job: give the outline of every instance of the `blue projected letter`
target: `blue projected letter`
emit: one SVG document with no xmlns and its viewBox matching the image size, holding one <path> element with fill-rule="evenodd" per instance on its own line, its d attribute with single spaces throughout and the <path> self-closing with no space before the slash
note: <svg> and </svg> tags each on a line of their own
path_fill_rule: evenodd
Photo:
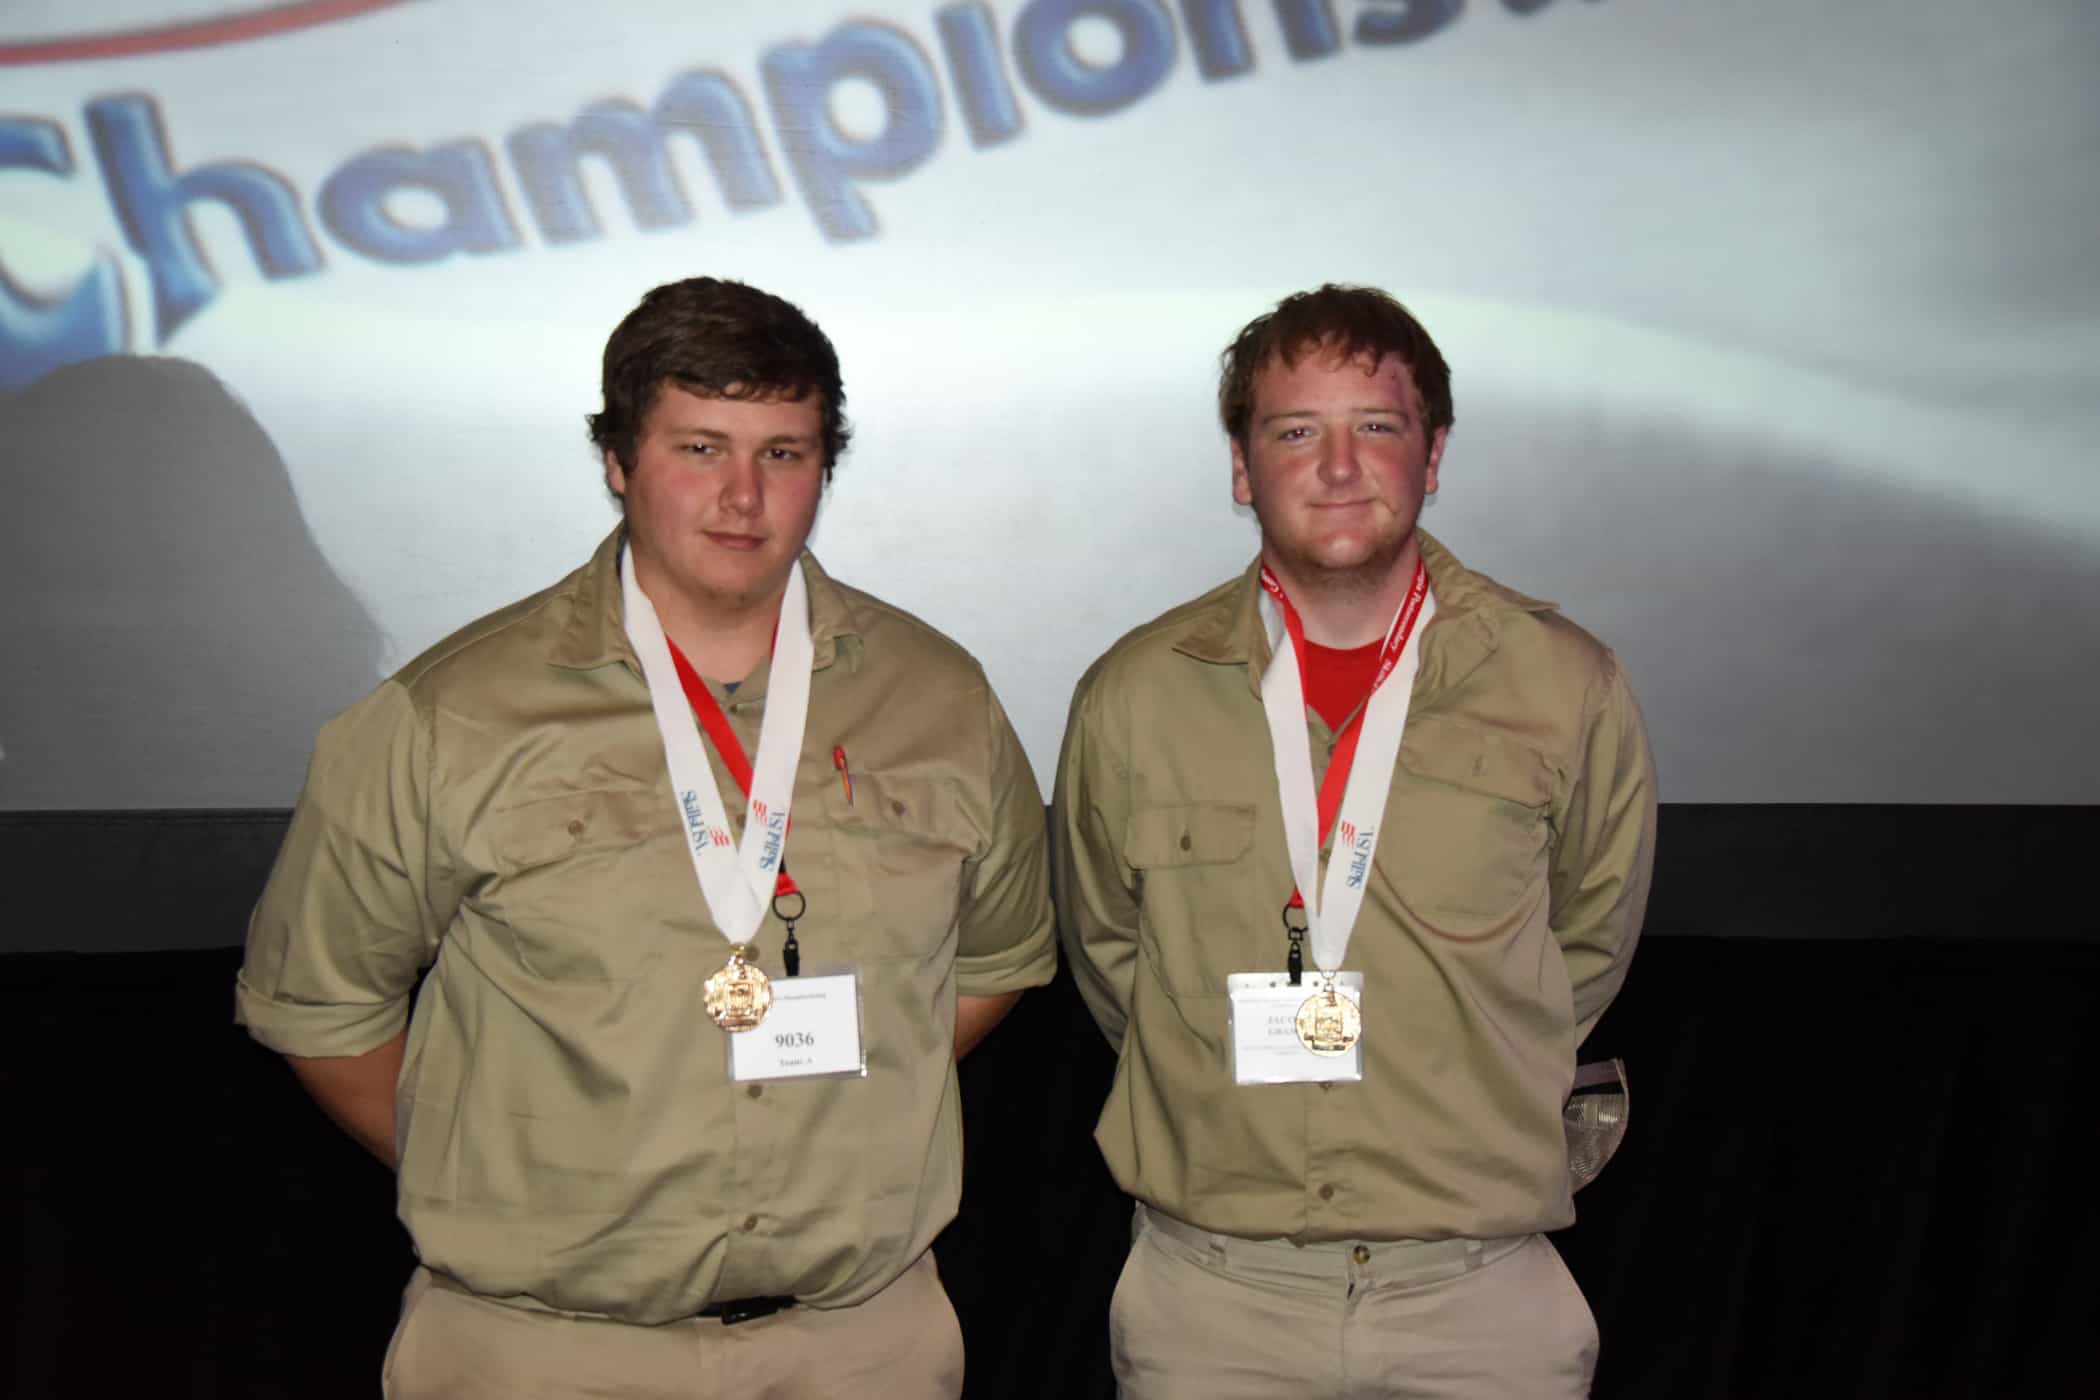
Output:
<svg viewBox="0 0 2100 1400">
<path fill-rule="evenodd" d="M 1183 12 L 1197 56 L 1198 70 L 1206 81 L 1235 76 L 1248 70 L 1253 63 L 1238 0 L 1182 0 Z M 1339 50 L 1340 39 L 1328 0 L 1273 0 L 1290 58 L 1297 61 L 1327 56 Z"/>
<path fill-rule="evenodd" d="M 0 267 L 0 391 L 19 388 L 64 365 L 126 349 L 125 310 L 120 276 L 108 254 L 98 254 L 92 267 L 67 294 L 46 301 L 20 289 Z M 37 119 L 0 119 L 0 169 L 32 169 L 59 175 L 70 174 L 74 165 L 62 130 L 54 123 Z"/>
<path fill-rule="evenodd" d="M 781 193 L 744 94 L 730 79 L 716 72 L 694 71 L 673 80 L 660 97 L 655 110 L 658 127 L 665 136 L 683 131 L 697 138 L 712 169 L 724 201 L 732 209 L 760 208 L 780 203 Z"/>
<path fill-rule="evenodd" d="M 679 77 L 665 91 L 652 114 L 646 115 L 631 103 L 611 101 L 589 107 L 567 127 L 541 123 L 519 129 L 508 138 L 508 149 L 542 235 L 551 243 L 567 243 L 600 236 L 601 227 L 578 170 L 579 158 L 590 154 L 606 161 L 616 175 L 637 228 L 652 230 L 683 226 L 692 220 L 692 209 L 666 151 L 665 138 L 682 131 L 695 136 L 712 168 L 726 204 L 735 209 L 777 204 L 780 194 L 743 96 L 725 76 L 696 71 Z"/>
<path fill-rule="evenodd" d="M 867 238 L 878 229 L 873 213 L 852 182 L 859 178 L 891 179 L 909 172 L 931 155 L 941 137 L 942 119 L 936 75 L 927 57 L 907 35 L 873 22 L 848 22 L 815 45 L 782 45 L 765 52 L 761 67 L 769 101 L 784 152 L 822 233 L 833 242 Z M 886 114 L 882 131 L 860 140 L 840 131 L 829 106 L 833 90 L 840 81 L 857 78 L 871 83 L 882 96 Z"/>
<path fill-rule="evenodd" d="M 489 154 L 479 143 L 459 140 L 420 153 L 405 147 L 382 148 L 350 161 L 329 177 L 318 194 L 317 207 L 324 226 L 349 248 L 378 261 L 407 264 L 432 262 L 456 252 L 487 253 L 516 248 L 520 241 L 498 186 Z M 429 227 L 402 222 L 386 207 L 389 196 L 399 190 L 418 190 L 436 197 L 445 208 L 445 220 Z"/>
<path fill-rule="evenodd" d="M 1182 0 L 1182 8 L 1200 76 L 1207 81 L 1236 76 L 1249 70 L 1253 65 L 1252 54 L 1237 0 Z"/>
<path fill-rule="evenodd" d="M 1168 74 L 1174 57 L 1174 32 L 1171 18 L 1156 0 L 1032 0 L 1016 18 L 1014 47 L 1018 66 L 1029 87 L 1047 104 L 1060 111 L 1080 115 L 1104 115 L 1144 97 Z M 1115 63 L 1096 68 L 1075 55 L 1068 41 L 1069 28 L 1079 19 L 1091 16 L 1107 20 L 1117 31 L 1122 49 Z"/>
<path fill-rule="evenodd" d="M 602 158 L 616 175 L 636 227 L 650 230 L 676 227 L 691 222 L 692 210 L 664 152 L 655 123 L 631 102 L 608 101 L 584 110 L 567 128 L 544 122 L 518 129 L 507 140 L 508 151 L 541 233 L 549 243 L 561 244 L 599 237 L 603 231 L 577 168 L 585 153 Z"/>
<path fill-rule="evenodd" d="M 1398 8 L 1367 9 L 1359 15 L 1353 33 L 1355 42 L 1366 45 L 1383 45 L 1410 42 L 1427 36 L 1443 28 L 1459 16 L 1464 0 L 1407 0 L 1406 4 Z M 1504 0 L 1506 5 L 1516 9 L 1521 1 Z"/>
<path fill-rule="evenodd" d="M 1021 114 L 1001 62 L 994 17 L 982 0 L 946 5 L 935 16 L 972 144 L 981 147 L 1002 143 L 1018 134 L 1022 126 Z"/>
<path fill-rule="evenodd" d="M 1239 75 L 1252 67 L 1253 61 L 1237 0 L 1182 0 L 1183 11 L 1197 57 L 1199 71 L 1206 81 Z M 1327 56 L 1339 50 L 1340 38 L 1328 0 L 1274 0 L 1274 6 L 1290 57 L 1296 61 Z"/>
<path fill-rule="evenodd" d="M 86 117 L 107 187 L 129 245 L 147 261 L 154 290 L 157 338 L 162 342 L 215 297 L 219 283 L 189 225 L 188 206 L 199 199 L 217 200 L 236 214 L 265 276 L 275 279 L 311 273 L 321 268 L 321 258 L 292 185 L 276 173 L 253 163 L 229 161 L 200 166 L 178 176 L 171 167 L 157 109 L 150 98 L 134 94 L 96 100 L 86 105 Z"/>
<path fill-rule="evenodd" d="M 1328 0 L 1277 0 L 1276 9 L 1285 34 L 1287 52 L 1295 60 L 1321 57 L 1334 52 L 1340 47 L 1340 39 Z M 1460 0 L 1450 0 L 1455 6 Z M 1408 8 L 1415 7 L 1411 0 Z"/>
</svg>

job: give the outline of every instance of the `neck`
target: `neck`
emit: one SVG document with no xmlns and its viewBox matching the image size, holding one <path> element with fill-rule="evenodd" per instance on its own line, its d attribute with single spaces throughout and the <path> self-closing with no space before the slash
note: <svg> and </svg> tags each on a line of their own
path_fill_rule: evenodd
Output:
<svg viewBox="0 0 2100 1400">
<path fill-rule="evenodd" d="M 1305 568 L 1280 560 L 1265 545 L 1262 559 L 1282 586 L 1300 620 L 1307 641 L 1329 648 L 1354 649 L 1383 639 L 1407 592 L 1420 557 L 1418 542 L 1410 535 L 1396 558 L 1356 569 Z"/>
<path fill-rule="evenodd" d="M 672 587 L 641 560 L 636 560 L 636 582 L 657 612 L 663 630 L 702 678 L 720 684 L 735 684 L 747 678 L 769 657 L 786 586 L 773 591 L 768 597 L 746 601 L 717 598 L 695 599 Z"/>
<path fill-rule="evenodd" d="M 688 623 L 661 616 L 667 634 L 702 678 L 720 685 L 737 684 L 749 678 L 770 656 L 777 615 L 777 598 L 774 613 L 732 624 L 719 623 Z"/>
</svg>

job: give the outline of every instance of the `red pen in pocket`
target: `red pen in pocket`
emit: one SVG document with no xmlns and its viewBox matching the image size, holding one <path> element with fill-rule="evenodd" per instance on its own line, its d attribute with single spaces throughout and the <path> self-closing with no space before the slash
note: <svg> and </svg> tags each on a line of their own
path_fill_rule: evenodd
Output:
<svg viewBox="0 0 2100 1400">
<path fill-rule="evenodd" d="M 834 766 L 840 774 L 844 796 L 849 805 L 853 805 L 853 789 L 851 772 L 846 753 L 842 746 L 835 746 L 833 752 Z"/>
</svg>

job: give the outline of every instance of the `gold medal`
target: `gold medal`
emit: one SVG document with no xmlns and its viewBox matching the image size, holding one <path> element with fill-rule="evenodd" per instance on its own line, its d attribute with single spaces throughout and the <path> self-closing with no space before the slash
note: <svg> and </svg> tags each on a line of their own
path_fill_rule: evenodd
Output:
<svg viewBox="0 0 2100 1400">
<path fill-rule="evenodd" d="M 772 999 L 769 979 L 763 970 L 746 959 L 755 951 L 749 944 L 732 944 L 729 962 L 705 981 L 704 1004 L 709 1015 L 716 1025 L 727 1031 L 740 1032 L 757 1027 L 767 1015 Z"/>
<path fill-rule="evenodd" d="M 1295 1018 L 1296 1034 L 1303 1045 L 1315 1054 L 1332 1056 L 1345 1053 L 1358 1043 L 1362 1027 L 1360 1010 L 1354 999 L 1342 993 L 1331 983 L 1324 990 L 1316 992 L 1301 1004 Z"/>
</svg>

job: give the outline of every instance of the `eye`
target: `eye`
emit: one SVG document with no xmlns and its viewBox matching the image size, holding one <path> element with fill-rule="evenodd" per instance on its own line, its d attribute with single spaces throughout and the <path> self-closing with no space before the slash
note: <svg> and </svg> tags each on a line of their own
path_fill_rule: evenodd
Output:
<svg viewBox="0 0 2100 1400">
<path fill-rule="evenodd" d="M 1283 428 L 1277 435 L 1277 441 L 1294 442 L 1302 441 L 1310 436 L 1311 429 L 1303 425 L 1294 425 Z"/>
</svg>

